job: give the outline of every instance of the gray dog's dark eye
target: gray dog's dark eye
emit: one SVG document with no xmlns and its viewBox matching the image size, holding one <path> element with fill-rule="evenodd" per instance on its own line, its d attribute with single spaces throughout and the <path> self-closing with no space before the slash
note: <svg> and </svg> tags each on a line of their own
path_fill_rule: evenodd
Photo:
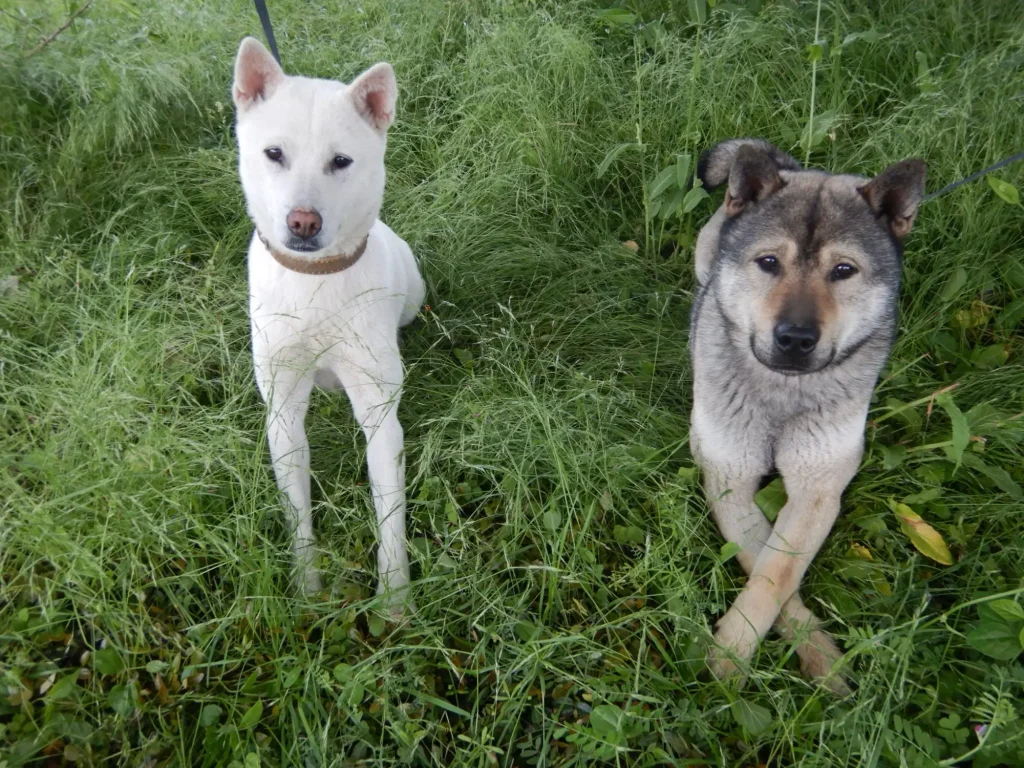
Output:
<svg viewBox="0 0 1024 768">
<path fill-rule="evenodd" d="M 264 153 L 267 158 L 273 162 L 280 163 L 284 157 L 281 149 L 277 147 L 270 147 L 264 150 Z"/>
<path fill-rule="evenodd" d="M 772 275 L 777 274 L 779 270 L 779 264 L 777 258 L 771 255 L 759 257 L 755 261 L 761 270 Z"/>
<path fill-rule="evenodd" d="M 333 157 L 331 163 L 332 169 L 339 170 L 346 168 L 352 164 L 353 160 L 346 156 L 340 154 Z"/>
<path fill-rule="evenodd" d="M 851 277 L 857 273 L 857 269 L 851 265 L 846 263 L 840 263 L 833 268 L 832 273 L 832 280 L 844 280 Z"/>
</svg>

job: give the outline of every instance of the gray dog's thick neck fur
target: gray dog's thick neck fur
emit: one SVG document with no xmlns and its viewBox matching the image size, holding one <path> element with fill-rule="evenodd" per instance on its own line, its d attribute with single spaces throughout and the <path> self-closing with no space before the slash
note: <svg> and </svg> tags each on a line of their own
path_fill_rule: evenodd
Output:
<svg viewBox="0 0 1024 768">
<path fill-rule="evenodd" d="M 700 289 L 692 311 L 691 348 L 695 385 L 701 389 L 705 400 L 718 414 L 742 429 L 749 429 L 749 437 L 756 442 L 760 437 L 768 450 L 773 436 L 796 416 L 813 415 L 829 420 L 864 411 L 870 399 L 879 374 L 888 357 L 895 330 L 890 321 L 875 329 L 866 339 L 840 361 L 817 372 L 797 375 L 786 375 L 767 368 L 752 355 L 749 338 L 744 338 L 722 310 L 722 302 L 730 299 L 720 295 L 713 271 L 711 280 Z"/>
</svg>

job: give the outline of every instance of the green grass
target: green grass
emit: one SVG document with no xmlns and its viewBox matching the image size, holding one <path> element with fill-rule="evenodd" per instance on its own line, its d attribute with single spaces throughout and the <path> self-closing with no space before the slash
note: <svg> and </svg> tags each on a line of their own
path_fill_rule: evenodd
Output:
<svg viewBox="0 0 1024 768">
<path fill-rule="evenodd" d="M 0 765 L 358 765 L 948 765 L 980 744 L 974 725 L 988 726 L 973 765 L 1024 765 L 1019 603 L 1024 574 L 1023 454 L 1024 350 L 1019 330 L 1024 283 L 1024 219 L 982 180 L 925 205 L 907 244 L 901 335 L 874 402 L 865 464 L 844 498 L 844 513 L 806 578 L 804 596 L 846 647 L 855 696 L 840 702 L 800 678 L 792 649 L 774 636 L 763 644 L 743 691 L 711 680 L 702 661 L 711 626 L 742 586 L 689 472 L 687 320 L 692 293 L 692 239 L 713 203 L 663 220 L 644 192 L 664 167 L 724 137 L 761 134 L 822 168 L 871 174 L 908 155 L 927 159 L 932 190 L 1024 147 L 1024 18 L 1015 2 L 769 2 L 753 16 L 715 7 L 699 30 L 679 8 L 650 2 L 598 21 L 604 3 L 367 0 L 342 6 L 270 0 L 285 67 L 293 73 L 348 78 L 380 58 L 394 63 L 403 93 L 390 143 L 385 218 L 422 259 L 431 307 L 403 336 L 408 378 L 403 402 L 417 614 L 407 628 L 385 625 L 374 612 L 374 533 L 361 438 L 343 400 L 317 394 L 308 423 L 316 475 L 316 524 L 330 596 L 309 601 L 291 587 L 289 548 L 262 435 L 263 411 L 250 373 L 244 252 L 250 232 L 237 179 L 229 86 L 236 43 L 260 28 L 248 1 L 94 5 L 40 54 L 23 56 L 67 15 L 63 3 L 8 3 L 0 13 L 0 278 L 17 274 L 20 286 L 0 299 Z M 917 553 L 888 504 L 907 501 L 948 542 L 956 564 L 944 567 Z M 807 58 L 817 22 L 826 48 L 816 66 Z M 1024 163 L 995 175 L 1024 189 Z M 811 117 L 812 73 L 817 133 L 800 145 Z M 974 439 L 956 465 L 964 421 Z M 928 398 L 953 383 L 952 402 Z M 840 48 L 849 33 L 877 31 Z"/>
</svg>

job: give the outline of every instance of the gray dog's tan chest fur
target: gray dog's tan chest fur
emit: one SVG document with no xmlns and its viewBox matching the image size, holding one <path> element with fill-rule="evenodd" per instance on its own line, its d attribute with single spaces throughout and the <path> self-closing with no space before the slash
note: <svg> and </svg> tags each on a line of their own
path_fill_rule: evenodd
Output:
<svg viewBox="0 0 1024 768">
<path fill-rule="evenodd" d="M 797 376 L 779 374 L 769 370 L 753 359 L 738 328 L 730 323 L 722 310 L 714 279 L 700 289 L 691 323 L 691 352 L 694 376 L 695 396 L 704 408 L 715 413 L 717 429 L 761 454 L 769 469 L 774 467 L 774 444 L 793 429 L 816 432 L 828 429 L 830 424 L 857 417 L 863 412 L 888 353 L 891 334 L 882 329 L 841 364 L 819 372 Z"/>
</svg>

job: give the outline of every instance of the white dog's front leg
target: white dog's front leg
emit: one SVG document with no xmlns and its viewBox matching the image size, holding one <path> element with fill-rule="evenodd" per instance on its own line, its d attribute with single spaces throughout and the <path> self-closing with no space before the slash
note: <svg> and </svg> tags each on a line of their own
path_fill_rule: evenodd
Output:
<svg viewBox="0 0 1024 768">
<path fill-rule="evenodd" d="M 280 371 L 271 376 L 265 371 L 257 370 L 257 379 L 260 390 L 267 403 L 267 438 L 277 484 L 287 497 L 296 563 L 306 592 L 315 592 L 321 590 L 321 580 L 316 568 L 311 506 L 310 475 L 310 451 L 304 423 L 313 384 L 312 376 Z"/>
<path fill-rule="evenodd" d="M 397 413 L 401 390 L 402 373 L 400 360 L 396 357 L 373 374 L 341 369 L 336 371 L 345 386 L 356 418 L 363 430 L 367 441 L 367 463 L 378 528 L 379 543 L 378 556 L 379 575 L 378 594 L 388 593 L 391 614 L 397 618 L 404 614 L 410 577 L 406 538 L 405 509 L 405 474 L 404 435 Z"/>
</svg>

